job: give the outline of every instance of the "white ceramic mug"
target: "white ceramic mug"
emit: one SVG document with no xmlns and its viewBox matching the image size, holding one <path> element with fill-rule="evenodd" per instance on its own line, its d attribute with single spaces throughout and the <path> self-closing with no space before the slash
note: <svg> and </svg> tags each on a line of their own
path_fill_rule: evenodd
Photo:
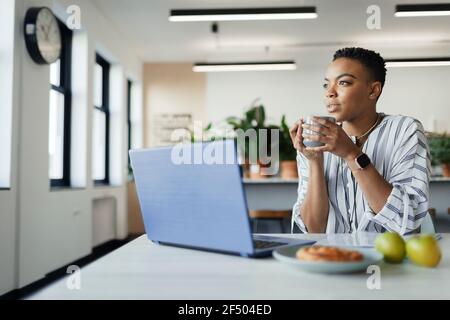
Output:
<svg viewBox="0 0 450 320">
<path fill-rule="evenodd" d="M 309 140 L 304 139 L 303 142 L 304 146 L 309 147 L 318 147 L 326 145 L 322 142 Z M 313 116 L 308 116 L 305 120 L 305 124 L 316 126 L 322 126 L 313 120 Z M 335 123 L 336 121 L 334 117 L 326 116 L 315 116 L 315 117 L 324 119 L 331 122 Z M 303 133 L 305 134 L 312 135 L 318 135 L 320 134 L 308 129 L 303 129 Z"/>
</svg>

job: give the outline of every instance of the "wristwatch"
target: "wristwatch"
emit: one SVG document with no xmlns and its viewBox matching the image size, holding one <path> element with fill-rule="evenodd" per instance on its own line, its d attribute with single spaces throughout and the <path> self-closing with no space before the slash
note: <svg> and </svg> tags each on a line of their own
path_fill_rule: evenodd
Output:
<svg viewBox="0 0 450 320">
<path fill-rule="evenodd" d="M 369 157 L 364 153 L 361 154 L 355 158 L 355 162 L 358 167 L 359 170 L 361 170 L 365 168 L 369 165 L 370 165 L 371 161 Z"/>
</svg>

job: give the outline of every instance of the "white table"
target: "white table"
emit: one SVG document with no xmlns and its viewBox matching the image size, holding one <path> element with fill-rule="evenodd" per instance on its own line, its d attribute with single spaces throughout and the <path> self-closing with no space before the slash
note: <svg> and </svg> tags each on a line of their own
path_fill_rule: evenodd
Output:
<svg viewBox="0 0 450 320">
<path fill-rule="evenodd" d="M 295 269 L 272 258 L 256 259 L 156 245 L 147 240 L 145 235 L 140 237 L 81 269 L 81 290 L 68 290 L 66 279 L 62 279 L 34 294 L 30 299 L 189 299 L 413 299 L 450 299 L 450 234 L 444 234 L 440 244 L 444 257 L 437 269 L 417 267 L 409 263 L 398 265 L 381 264 L 381 290 L 368 290 L 366 283 L 370 274 L 325 275 L 308 273 Z M 325 235 L 285 235 L 280 236 L 305 238 L 317 240 L 323 239 Z"/>
</svg>

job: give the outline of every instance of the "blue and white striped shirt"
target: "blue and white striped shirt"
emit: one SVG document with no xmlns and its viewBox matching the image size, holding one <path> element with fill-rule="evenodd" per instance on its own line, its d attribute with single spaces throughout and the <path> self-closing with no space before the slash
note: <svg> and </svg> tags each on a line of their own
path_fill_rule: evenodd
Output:
<svg viewBox="0 0 450 320">
<path fill-rule="evenodd" d="M 410 117 L 398 115 L 385 115 L 381 122 L 370 134 L 363 146 L 362 151 L 368 155 L 376 169 L 393 187 L 385 205 L 379 213 L 374 214 L 350 169 L 342 158 L 328 152 L 324 153 L 324 169 L 329 201 L 329 210 L 326 233 L 349 233 L 359 231 L 381 232 L 392 231 L 405 234 L 417 231 L 429 208 L 429 197 L 430 159 L 428 147 L 422 124 L 417 120 Z M 308 232 L 302 220 L 300 209 L 307 192 L 309 170 L 308 161 L 302 154 L 298 153 L 297 160 L 299 175 L 298 198 L 293 208 L 292 225 L 296 224 L 302 232 Z"/>
</svg>

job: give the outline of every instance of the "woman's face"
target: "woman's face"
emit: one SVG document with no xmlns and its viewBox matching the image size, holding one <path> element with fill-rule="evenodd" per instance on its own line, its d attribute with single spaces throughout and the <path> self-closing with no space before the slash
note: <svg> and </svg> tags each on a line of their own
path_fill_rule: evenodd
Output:
<svg viewBox="0 0 450 320">
<path fill-rule="evenodd" d="M 330 64 L 327 70 L 323 85 L 324 89 L 324 100 L 328 113 L 335 118 L 337 122 L 351 121 L 360 117 L 366 113 L 373 112 L 372 108 L 379 93 L 373 91 L 375 81 L 371 81 L 369 73 L 365 67 L 357 60 L 346 58 L 338 58 Z"/>
</svg>

